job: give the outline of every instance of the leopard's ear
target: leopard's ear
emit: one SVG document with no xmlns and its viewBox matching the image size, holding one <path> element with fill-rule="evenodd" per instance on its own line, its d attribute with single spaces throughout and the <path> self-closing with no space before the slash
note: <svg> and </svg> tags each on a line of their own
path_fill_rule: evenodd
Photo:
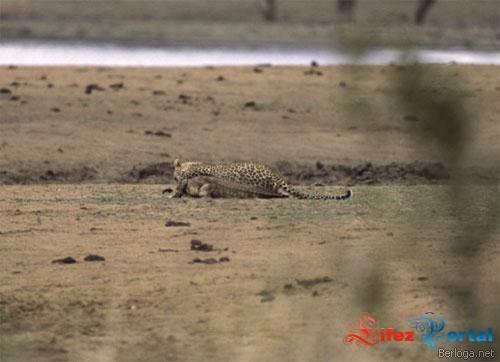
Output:
<svg viewBox="0 0 500 362">
<path fill-rule="evenodd" d="M 175 159 L 173 163 L 174 167 L 178 167 L 182 164 L 181 163 L 179 159 Z"/>
</svg>

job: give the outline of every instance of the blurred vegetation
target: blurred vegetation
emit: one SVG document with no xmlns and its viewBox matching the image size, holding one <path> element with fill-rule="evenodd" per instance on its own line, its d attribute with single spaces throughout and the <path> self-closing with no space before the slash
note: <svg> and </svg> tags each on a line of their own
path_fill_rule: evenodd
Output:
<svg viewBox="0 0 500 362">
<path fill-rule="evenodd" d="M 423 26 L 415 25 L 416 0 L 358 0 L 352 8 L 341 6 L 334 0 L 244 0 L 240 1 L 228 0 L 111 0 L 101 1 L 65 0 L 1 0 L 0 5 L 0 35 L 2 39 L 32 38 L 104 41 L 131 41 L 163 44 L 176 43 L 258 43 L 267 42 L 319 44 L 332 45 L 332 39 L 345 39 L 354 34 L 364 34 L 369 37 L 373 46 L 409 45 L 426 46 L 461 46 L 500 47 L 500 8 L 496 0 L 471 1 L 467 0 L 436 1 L 427 14 Z"/>
<path fill-rule="evenodd" d="M 500 229 L 500 192 L 498 179 L 483 179 L 479 175 L 494 168 L 500 158 L 493 145 L 485 145 L 482 156 L 472 170 L 470 159 L 473 148 L 477 148 L 475 137 L 475 114 L 471 111 L 472 101 L 466 101 L 466 92 L 463 85 L 468 81 L 447 67 L 438 67 L 427 64 L 421 64 L 410 50 L 402 54 L 400 64 L 390 66 L 389 78 L 398 89 L 395 100 L 404 114 L 410 114 L 418 123 L 409 127 L 401 117 L 402 126 L 408 130 L 405 142 L 409 143 L 416 159 L 426 153 L 426 149 L 431 146 L 439 150 L 439 157 L 451 175 L 450 182 L 444 186 L 446 190 L 440 200 L 444 210 L 448 210 L 455 232 L 431 236 L 430 229 L 443 224 L 437 221 L 437 215 L 428 221 L 435 225 L 424 224 L 417 227 L 408 225 L 408 237 L 400 240 L 397 248 L 405 251 L 408 265 L 413 265 L 417 271 L 425 271 L 429 277 L 444 286 L 448 297 L 446 302 L 456 314 L 448 318 L 455 320 L 465 320 L 473 324 L 490 322 L 499 318 L 498 309 L 486 308 L 487 303 L 479 298 L 485 291 L 478 287 L 483 277 L 481 271 L 484 255 L 494 254 L 494 245 Z M 392 294 L 385 278 L 385 270 L 392 260 L 389 254 L 381 254 L 375 247 L 361 256 L 360 260 L 367 260 L 355 288 L 359 310 L 383 313 L 385 305 L 381 301 L 382 296 Z M 416 219 L 424 219 L 429 213 L 429 207 L 422 204 L 423 195 L 412 195 L 400 208 L 416 208 L 418 212 Z M 446 246 L 446 254 L 438 255 L 430 253 L 427 246 L 413 243 L 414 235 L 418 233 L 422 237 L 428 237 L 435 243 Z M 440 272 L 440 265 L 445 259 L 462 265 L 460 273 L 462 279 Z M 361 53 L 372 45 L 367 41 L 361 41 L 353 37 L 352 43 L 345 41 L 346 49 L 352 50 L 354 55 Z M 354 99 L 360 95 L 346 92 L 346 97 Z M 381 256 L 376 263 L 371 260 L 373 255 Z M 395 140 L 387 139 L 379 142 L 390 144 Z M 350 119 L 358 118 L 352 110 Z M 366 137 L 373 137 L 368 132 Z M 417 254 L 421 259 L 415 260 Z"/>
</svg>

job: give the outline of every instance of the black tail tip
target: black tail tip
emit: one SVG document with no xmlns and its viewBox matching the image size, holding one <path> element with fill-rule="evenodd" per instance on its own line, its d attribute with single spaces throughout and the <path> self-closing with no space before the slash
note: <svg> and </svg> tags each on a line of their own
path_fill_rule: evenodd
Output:
<svg viewBox="0 0 500 362">
<path fill-rule="evenodd" d="M 350 189 L 349 188 L 345 196 L 344 195 L 344 199 L 352 198 L 353 196 L 353 191 Z"/>
</svg>

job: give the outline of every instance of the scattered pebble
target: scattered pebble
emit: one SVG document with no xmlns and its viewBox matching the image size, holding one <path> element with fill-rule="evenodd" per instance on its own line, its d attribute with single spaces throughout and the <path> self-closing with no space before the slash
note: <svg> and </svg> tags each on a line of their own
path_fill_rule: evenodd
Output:
<svg viewBox="0 0 500 362">
<path fill-rule="evenodd" d="M 301 279 L 303 280 L 296 279 L 297 284 L 304 287 L 308 287 L 316 285 L 322 283 L 332 282 L 334 280 L 327 276 L 323 277 L 310 279 Z"/>
<path fill-rule="evenodd" d="M 146 135 L 150 135 L 155 136 L 171 138 L 171 134 L 163 131 L 153 131 L 147 130 L 143 133 Z"/>
<path fill-rule="evenodd" d="M 294 288 L 293 284 L 289 283 L 285 284 L 284 285 L 283 289 L 289 291 L 293 289 L 294 289 Z"/>
<path fill-rule="evenodd" d="M 156 96 L 160 95 L 164 95 L 166 94 L 165 91 L 159 90 L 153 90 L 152 94 Z"/>
<path fill-rule="evenodd" d="M 105 258 L 96 254 L 88 254 L 84 259 L 84 261 L 91 261 L 89 262 L 98 261 L 105 261 Z"/>
<path fill-rule="evenodd" d="M 53 260 L 52 263 L 65 264 L 70 264 L 77 263 L 77 262 L 73 257 L 69 256 L 67 257 Z"/>
<path fill-rule="evenodd" d="M 12 93 L 10 89 L 6 88 L 0 88 L 0 93 L 3 94 L 10 94 Z"/>
<path fill-rule="evenodd" d="M 214 258 L 208 258 L 204 259 L 196 258 L 192 260 L 192 263 L 212 264 L 216 264 L 219 262 Z"/>
<path fill-rule="evenodd" d="M 346 87 L 347 85 L 348 84 L 344 81 L 340 81 L 338 85 L 340 87 Z"/>
<path fill-rule="evenodd" d="M 263 297 L 261 299 L 261 303 L 268 302 L 269 302 L 275 299 L 275 298 L 272 292 L 267 290 L 263 290 L 258 293 L 255 295 Z"/>
<path fill-rule="evenodd" d="M 55 107 L 50 109 L 52 112 L 58 113 L 61 112 L 60 108 Z"/>
<path fill-rule="evenodd" d="M 179 100 L 184 104 L 186 104 L 191 98 L 191 97 L 185 94 L 180 94 L 178 97 Z"/>
<path fill-rule="evenodd" d="M 159 248 L 158 251 L 159 252 L 170 252 L 177 253 L 178 251 L 177 249 L 165 248 L 167 249 L 163 248 Z"/>
<path fill-rule="evenodd" d="M 221 75 L 220 75 L 215 79 L 218 81 L 223 81 L 226 79 Z"/>
<path fill-rule="evenodd" d="M 94 91 L 104 91 L 105 89 L 97 84 L 95 83 L 91 84 L 88 84 L 85 89 L 85 94 L 90 94 Z"/>
<path fill-rule="evenodd" d="M 265 296 L 261 299 L 261 303 L 269 302 L 274 300 L 276 298 L 272 295 L 268 295 L 270 296 Z"/>
<path fill-rule="evenodd" d="M 322 72 L 317 70 L 313 68 L 310 69 L 304 72 L 305 75 L 313 75 L 322 76 L 323 74 Z"/>
<path fill-rule="evenodd" d="M 189 227 L 191 224 L 188 222 L 177 221 L 171 220 L 167 220 L 165 224 L 166 227 L 184 227 L 182 226 Z"/>
<path fill-rule="evenodd" d="M 119 90 L 123 88 L 124 87 L 124 83 L 112 83 L 114 84 L 110 84 L 109 87 L 110 88 L 114 90 Z"/>
<path fill-rule="evenodd" d="M 256 106 L 256 102 L 252 101 L 249 101 L 245 103 L 244 106 L 246 108 L 252 108 Z"/>
<path fill-rule="evenodd" d="M 213 251 L 213 245 L 205 243 L 204 243 L 201 241 L 196 239 L 192 239 L 190 243 L 191 243 L 191 250 L 208 252 Z"/>
</svg>

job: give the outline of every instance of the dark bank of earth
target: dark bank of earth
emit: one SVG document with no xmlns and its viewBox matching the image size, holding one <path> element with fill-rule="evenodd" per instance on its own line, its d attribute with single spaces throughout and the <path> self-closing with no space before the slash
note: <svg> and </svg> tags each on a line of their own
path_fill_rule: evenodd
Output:
<svg viewBox="0 0 500 362">
<path fill-rule="evenodd" d="M 375 165 L 369 162 L 357 165 L 325 164 L 319 161 L 314 164 L 302 164 L 285 161 L 278 161 L 273 167 L 292 184 L 305 185 L 333 185 L 338 184 L 345 185 L 368 184 L 419 184 L 444 182 L 450 178 L 450 174 L 443 164 L 436 162 L 391 163 L 382 165 Z M 33 169 L 9 170 L 0 170 L 0 184 L 35 184 L 58 183 L 101 182 L 136 183 L 174 183 L 173 174 L 173 168 L 171 162 L 161 162 L 135 166 L 121 174 L 111 174 L 91 166 L 84 166 L 61 170 L 42 167 Z M 498 177 L 498 169 L 473 173 L 477 176 L 484 179 L 490 179 Z"/>
</svg>

